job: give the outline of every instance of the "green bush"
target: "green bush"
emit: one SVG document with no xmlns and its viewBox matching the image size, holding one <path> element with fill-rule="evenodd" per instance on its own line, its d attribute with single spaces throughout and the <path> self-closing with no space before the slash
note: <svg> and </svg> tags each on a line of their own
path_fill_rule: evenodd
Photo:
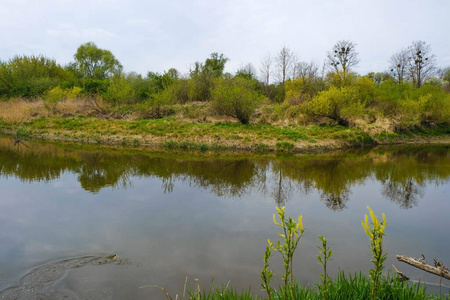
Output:
<svg viewBox="0 0 450 300">
<path fill-rule="evenodd" d="M 107 92 L 110 81 L 105 79 L 104 80 L 98 79 L 86 78 L 83 82 L 83 92 L 86 94 L 91 94 L 91 95 L 95 94 L 99 95 L 103 94 Z"/>
<path fill-rule="evenodd" d="M 46 91 L 56 86 L 62 81 L 72 76 L 69 72 L 57 64 L 55 60 L 49 59 L 43 56 L 16 56 L 7 62 L 0 63 L 0 98 L 21 97 L 26 97 L 28 98 L 40 96 Z"/>
<path fill-rule="evenodd" d="M 135 92 L 131 85 L 128 82 L 123 74 L 119 75 L 116 75 L 110 78 L 110 83 L 104 95 L 104 99 L 114 104 L 119 106 L 125 104 L 132 104 L 136 103 Z"/>
<path fill-rule="evenodd" d="M 352 118 L 363 115 L 364 111 L 364 104 L 350 89 L 345 87 L 341 88 L 337 88 L 332 85 L 329 90 L 321 92 L 310 101 L 304 104 L 303 108 L 306 114 L 313 117 L 326 117 L 335 121 L 340 125 L 347 126 Z"/>
<path fill-rule="evenodd" d="M 253 81 L 238 77 L 231 79 L 218 79 L 216 83 L 216 87 L 212 90 L 213 106 L 214 109 L 217 113 L 238 119 L 243 124 L 247 124 L 250 122 L 251 118 L 254 113 L 257 106 L 262 100 L 262 95 L 256 91 L 254 89 Z"/>
</svg>

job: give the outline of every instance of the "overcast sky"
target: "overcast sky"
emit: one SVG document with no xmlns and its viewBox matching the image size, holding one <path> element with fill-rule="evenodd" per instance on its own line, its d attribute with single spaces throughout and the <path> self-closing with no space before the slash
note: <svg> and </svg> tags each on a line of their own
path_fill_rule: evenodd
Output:
<svg viewBox="0 0 450 300">
<path fill-rule="evenodd" d="M 110 50 L 123 65 L 125 71 L 145 74 L 149 71 L 160 72 L 173 67 L 186 74 L 195 61 L 203 61 L 213 52 L 223 53 L 229 60 L 226 66 L 226 71 L 233 73 L 241 66 L 251 62 L 259 70 L 261 59 L 268 53 L 275 55 L 284 45 L 294 51 L 301 61 L 314 61 L 321 65 L 327 53 L 338 40 L 350 40 L 357 44 L 360 63 L 354 70 L 363 75 L 371 71 L 380 72 L 388 69 L 388 62 L 391 55 L 410 45 L 412 41 L 421 40 L 429 43 L 440 67 L 450 66 L 450 0 L 286 0 L 282 1 L 250 0 L 163 0 L 46 0 L 0 0 L 0 60 L 6 60 L 18 54 L 41 54 L 54 59 L 63 66 L 73 60 L 73 55 L 81 44 L 92 41 L 100 48 Z"/>
</svg>

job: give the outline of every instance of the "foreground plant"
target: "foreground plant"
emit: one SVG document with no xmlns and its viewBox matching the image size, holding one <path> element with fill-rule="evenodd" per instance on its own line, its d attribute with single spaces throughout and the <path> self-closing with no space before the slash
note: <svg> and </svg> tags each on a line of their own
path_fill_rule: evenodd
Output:
<svg viewBox="0 0 450 300">
<path fill-rule="evenodd" d="M 317 259 L 319 263 L 323 266 L 323 273 L 321 274 L 322 288 L 323 299 L 326 300 L 327 296 L 327 278 L 328 280 L 327 271 L 327 262 L 330 258 L 332 256 L 333 252 L 330 248 L 331 247 L 327 247 L 327 240 L 322 236 L 324 235 L 319 235 L 321 236 L 318 236 L 322 243 L 322 246 L 320 246 L 316 247 L 320 250 L 320 255 L 317 255 Z"/>
<path fill-rule="evenodd" d="M 377 298 L 377 294 L 379 289 L 381 273 L 384 268 L 383 264 L 386 259 L 386 254 L 383 254 L 382 246 L 384 231 L 386 225 L 385 214 L 382 214 L 382 221 L 380 224 L 378 217 L 376 217 L 373 211 L 367 206 L 371 217 L 372 223 L 372 227 L 369 223 L 367 213 L 365 216 L 365 220 L 361 221 L 364 229 L 367 234 L 371 239 L 371 248 L 373 255 L 373 259 L 371 260 L 374 264 L 374 268 L 370 270 L 370 277 L 372 284 L 372 290 L 371 297 L 373 300 Z"/>
<path fill-rule="evenodd" d="M 272 253 L 272 251 L 273 243 L 271 243 L 269 239 L 268 241 L 269 245 L 266 247 L 266 251 L 264 257 L 264 265 L 263 269 L 261 273 L 261 279 L 264 281 L 260 284 L 267 293 L 270 300 L 272 300 L 272 294 L 273 290 L 270 286 L 270 284 L 272 280 L 273 272 L 268 268 L 269 266 L 269 260 Z"/>
<path fill-rule="evenodd" d="M 276 206 L 277 213 L 279 218 L 279 222 L 277 222 L 276 214 L 273 215 L 273 219 L 274 223 L 282 228 L 282 233 L 278 233 L 279 236 L 283 238 L 282 241 L 278 240 L 276 244 L 275 244 L 268 240 L 269 245 L 266 249 L 265 261 L 265 265 L 261 275 L 263 282 L 263 286 L 269 296 L 272 300 L 270 284 L 272 273 L 268 268 L 268 261 L 271 254 L 271 250 L 275 250 L 281 254 L 283 260 L 284 272 L 282 278 L 284 282 L 284 290 L 283 288 L 284 299 L 289 299 L 288 294 L 290 295 L 290 299 L 294 299 L 293 255 L 298 245 L 299 241 L 304 232 L 302 221 L 302 215 L 298 216 L 298 221 L 293 220 L 291 217 L 286 218 L 285 213 L 285 207 L 280 208 Z"/>
</svg>

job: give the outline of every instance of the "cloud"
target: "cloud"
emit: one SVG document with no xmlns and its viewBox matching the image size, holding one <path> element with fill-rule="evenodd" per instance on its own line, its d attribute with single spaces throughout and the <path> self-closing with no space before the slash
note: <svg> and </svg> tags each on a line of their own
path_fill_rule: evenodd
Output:
<svg viewBox="0 0 450 300">
<path fill-rule="evenodd" d="M 132 24 L 147 24 L 151 22 L 147 19 L 129 19 L 125 21 L 127 22 L 125 23 Z"/>
<path fill-rule="evenodd" d="M 56 37 L 60 37 L 75 38 L 85 40 L 94 40 L 104 38 L 117 38 L 117 35 L 101 28 L 92 28 L 80 29 L 68 24 L 60 24 L 57 29 L 48 29 L 47 32 L 48 35 Z"/>
</svg>

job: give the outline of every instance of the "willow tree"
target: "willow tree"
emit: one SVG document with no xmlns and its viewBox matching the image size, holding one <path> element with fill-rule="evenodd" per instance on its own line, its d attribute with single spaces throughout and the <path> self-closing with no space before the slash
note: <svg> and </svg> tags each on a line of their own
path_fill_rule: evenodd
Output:
<svg viewBox="0 0 450 300">
<path fill-rule="evenodd" d="M 88 42 L 80 46 L 74 56 L 76 63 L 76 65 L 83 77 L 88 78 L 102 80 L 108 78 L 113 74 L 119 74 L 122 70 L 122 66 L 120 63 L 110 51 L 98 48 L 96 44 L 92 42 Z"/>
</svg>

